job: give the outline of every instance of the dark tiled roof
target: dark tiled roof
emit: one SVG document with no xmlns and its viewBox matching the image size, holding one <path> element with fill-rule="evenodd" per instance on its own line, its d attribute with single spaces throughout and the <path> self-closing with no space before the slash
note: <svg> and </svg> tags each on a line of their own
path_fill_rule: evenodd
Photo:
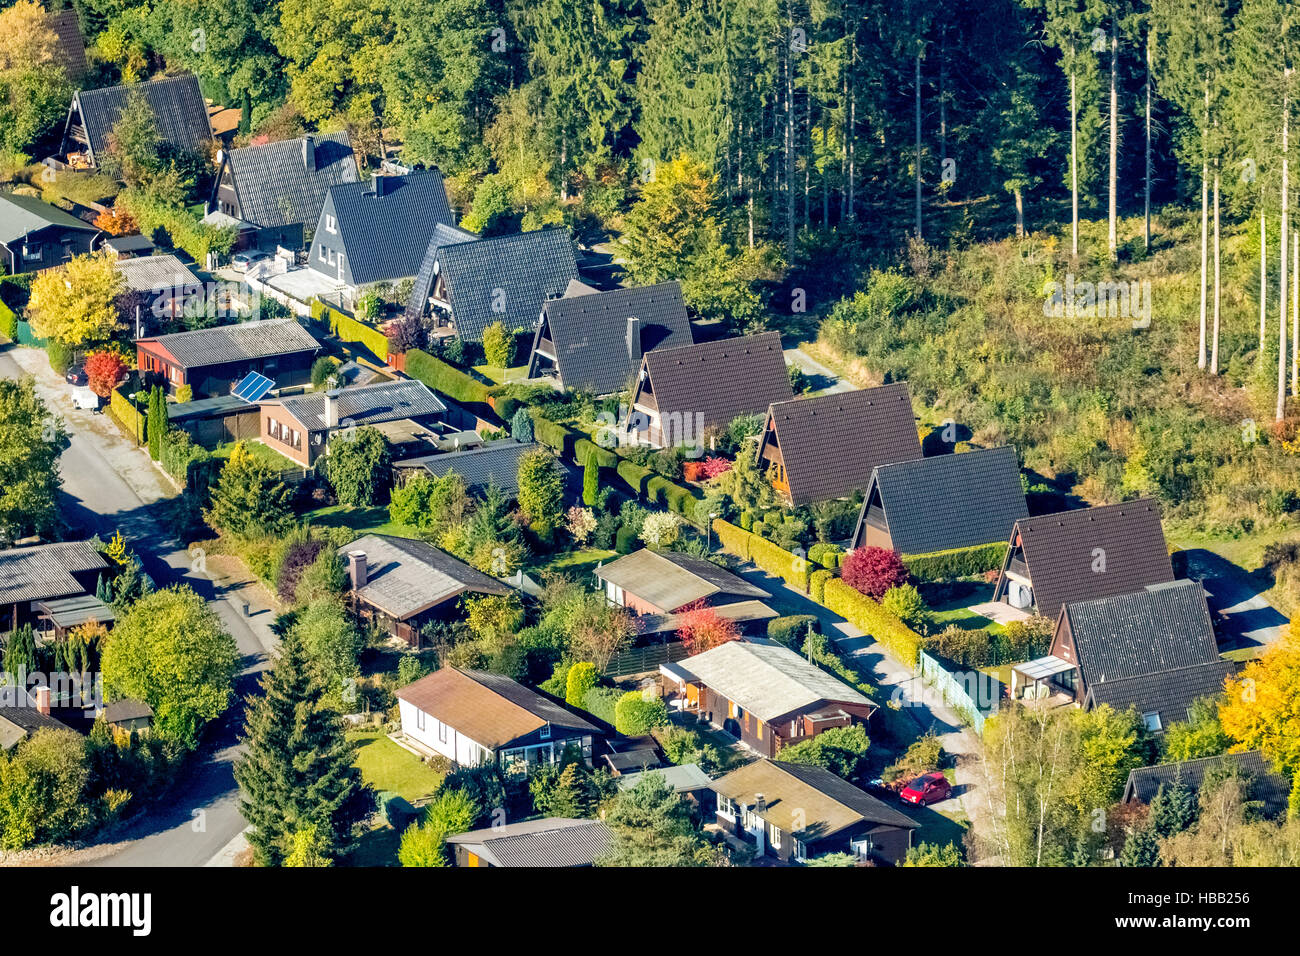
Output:
<svg viewBox="0 0 1300 956">
<path fill-rule="evenodd" d="M 84 590 L 73 574 L 108 568 L 108 561 L 87 541 L 69 541 L 0 550 L 0 604 L 11 604 L 79 594 Z"/>
<path fill-rule="evenodd" d="M 483 329 L 493 322 L 501 321 L 508 330 L 534 327 L 546 301 L 563 294 L 568 283 L 578 276 L 571 235 L 566 227 L 475 240 L 452 245 L 441 245 L 436 254 L 458 336 L 466 341 L 481 341 Z"/>
<path fill-rule="evenodd" d="M 337 401 L 337 419 L 340 427 L 363 426 L 410 418 L 419 418 L 444 413 L 447 407 L 422 382 L 405 379 L 339 389 L 332 392 Z M 309 430 L 325 428 L 326 392 L 313 392 L 277 400 L 287 411 Z"/>
<path fill-rule="evenodd" d="M 141 339 L 140 343 L 156 342 L 170 353 L 182 367 L 191 368 L 258 359 L 319 349 L 320 343 L 295 319 L 276 319 L 241 323 Z"/>
<path fill-rule="evenodd" d="M 47 203 L 36 197 L 0 192 L 0 243 L 9 243 L 29 233 L 52 226 L 57 226 L 67 229 L 77 229 L 93 233 L 98 231 L 95 227 L 72 216 L 63 210 Z"/>
<path fill-rule="evenodd" d="M 882 465 L 876 468 L 872 481 L 879 491 L 894 550 L 911 555 L 1006 541 L 1014 522 L 1029 515 L 1021 486 L 1016 450 L 1007 446 Z M 857 527 L 861 529 L 872 494 L 869 484 Z"/>
<path fill-rule="evenodd" d="M 158 134 L 161 141 L 187 151 L 202 153 L 213 140 L 208 111 L 195 74 L 184 74 L 140 83 L 79 92 L 75 96 L 95 162 L 100 163 L 111 132 L 128 100 L 129 93 L 135 91 L 142 93 L 155 114 Z"/>
<path fill-rule="evenodd" d="M 1068 622 L 1085 680 L 1089 684 L 1201 664 L 1219 659 L 1215 637 L 1202 585 L 1194 581 L 1180 581 L 1099 599 L 1065 604 L 1064 617 Z"/>
<path fill-rule="evenodd" d="M 102 715 L 106 722 L 112 723 L 141 718 L 150 718 L 154 716 L 152 709 L 147 703 L 136 699 L 128 698 L 106 704 Z"/>
<path fill-rule="evenodd" d="M 1124 791 L 1123 801 L 1150 804 L 1162 784 L 1168 789 L 1175 786 L 1184 786 L 1193 791 L 1199 790 L 1207 772 L 1215 768 L 1228 766 L 1253 779 L 1248 798 L 1262 802 L 1265 814 L 1272 817 L 1286 811 L 1291 782 L 1284 776 L 1274 772 L 1270 763 L 1260 751 L 1248 751 L 1135 769 L 1130 772 Z"/>
<path fill-rule="evenodd" d="M 657 349 L 690 345 L 693 340 L 691 326 L 679 283 L 672 281 L 649 286 L 618 289 L 595 294 L 585 287 L 571 287 L 564 298 L 549 300 L 544 307 L 546 325 L 555 349 L 559 374 L 565 388 L 590 390 L 596 394 L 615 392 L 629 387 L 639 366 L 641 355 Z M 628 320 L 631 316 L 639 319 L 640 339 L 635 357 L 629 353 L 627 340 Z"/>
<path fill-rule="evenodd" d="M 724 426 L 740 415 L 763 414 L 771 404 L 791 400 L 793 393 L 784 359 L 779 332 L 764 333 L 653 351 L 646 354 L 644 362 L 659 413 L 663 417 L 678 415 L 691 422 L 689 434 L 697 434 L 694 427 Z"/>
<path fill-rule="evenodd" d="M 439 224 L 455 226 L 455 217 L 448 202 L 441 173 L 436 168 L 400 176 L 381 177 L 386 181 L 376 186 L 375 180 L 332 186 L 328 192 L 354 284 L 358 286 L 416 275 L 430 239 Z"/>
<path fill-rule="evenodd" d="M 262 228 L 267 228 L 299 223 L 314 224 L 319 216 L 325 195 L 331 186 L 357 182 L 359 177 L 355 158 L 347 132 L 335 132 L 231 150 L 229 158 L 241 219 Z M 309 168 L 305 158 L 309 140 L 311 144 L 312 162 Z"/>
<path fill-rule="evenodd" d="M 1151 585 L 1172 581 L 1174 576 L 1161 525 L 1159 507 L 1153 499 L 1138 500 L 1023 519 L 1016 524 L 1013 534 L 1019 533 L 1039 613 L 1054 618 L 1065 603 L 1120 594 Z M 1094 563 L 1104 554 L 1105 572 L 1093 572 Z"/>
<path fill-rule="evenodd" d="M 610 847 L 610 833 L 605 823 L 599 820 L 547 818 L 447 836 L 446 842 L 465 846 L 493 867 L 582 867 L 592 865 L 596 859 L 606 854 Z"/>
<path fill-rule="evenodd" d="M 880 465 L 923 457 L 906 383 L 894 383 L 886 386 L 777 403 L 770 408 L 770 424 L 774 424 L 795 506 L 846 496 L 866 487 L 874 468 Z"/>
<path fill-rule="evenodd" d="M 407 319 L 418 319 L 423 316 L 438 273 L 440 249 L 444 246 L 457 244 L 478 239 L 477 235 L 460 228 L 439 223 L 435 228 L 429 240 L 413 284 L 412 291 L 407 303 L 404 314 Z"/>
<path fill-rule="evenodd" d="M 399 461 L 394 465 L 404 468 L 421 467 L 434 477 L 440 477 L 454 471 L 462 479 L 468 491 L 481 493 L 492 483 L 510 498 L 518 494 L 518 463 L 523 455 L 540 447 L 535 443 L 523 443 L 505 439 L 479 448 L 428 455 Z"/>
<path fill-rule="evenodd" d="M 1235 671 L 1235 665 L 1229 661 L 1218 659 L 1210 662 L 1088 685 L 1088 697 L 1094 706 L 1104 704 L 1119 712 L 1134 707 L 1139 714 L 1157 713 L 1163 730 L 1175 722 L 1188 720 L 1190 706 L 1200 698 L 1215 697 L 1223 692 L 1225 678 Z"/>
<path fill-rule="evenodd" d="M 386 535 L 368 534 L 338 549 L 337 553 L 346 560 L 349 552 L 361 551 L 366 554 L 367 582 L 357 595 L 401 621 L 466 591 L 497 595 L 509 595 L 510 588 L 447 553 L 421 541 Z"/>
<path fill-rule="evenodd" d="M 75 85 L 83 78 L 87 70 L 87 60 L 84 40 L 82 36 L 77 12 L 73 7 L 48 13 L 58 40 L 57 56 L 59 64 L 63 66 L 66 76 Z"/>
</svg>

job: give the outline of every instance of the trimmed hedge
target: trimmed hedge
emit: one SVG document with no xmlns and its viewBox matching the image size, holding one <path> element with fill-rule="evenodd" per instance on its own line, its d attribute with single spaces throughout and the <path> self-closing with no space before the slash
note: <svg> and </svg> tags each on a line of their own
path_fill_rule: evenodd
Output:
<svg viewBox="0 0 1300 956">
<path fill-rule="evenodd" d="M 10 340 L 17 341 L 18 335 L 18 315 L 0 298 L 0 333 Z"/>
<path fill-rule="evenodd" d="M 812 599 L 818 603 L 825 604 L 825 584 L 834 577 L 833 571 L 822 568 L 812 572 L 809 581 L 809 592 Z"/>
<path fill-rule="evenodd" d="M 637 532 L 630 525 L 624 524 L 618 528 L 615 541 L 615 549 L 617 553 L 624 555 L 629 554 L 638 549 L 641 545 Z"/>
<path fill-rule="evenodd" d="M 491 405 L 491 394 L 489 386 L 475 379 L 456 367 L 422 350 L 413 349 L 406 352 L 406 374 L 420 381 L 432 390 L 442 393 L 456 401 L 465 404 L 483 403 Z M 535 430 L 535 437 L 544 443 L 544 439 Z"/>
<path fill-rule="evenodd" d="M 720 545 L 723 549 L 745 561 L 751 561 L 760 568 L 781 578 L 804 593 L 808 593 L 811 566 L 806 558 L 796 555 L 757 535 L 721 519 L 714 519 L 712 529 L 717 533 Z"/>
<path fill-rule="evenodd" d="M 131 399 L 118 388 L 111 390 L 109 406 L 111 414 L 131 435 L 136 437 L 141 441 L 147 441 L 147 418 L 137 410 Z"/>
<path fill-rule="evenodd" d="M 1007 548 L 1006 542 L 995 542 L 988 544 L 915 555 L 902 555 L 902 559 L 912 576 L 922 580 L 945 580 L 981 574 L 987 571 L 1000 569 L 1005 559 Z"/>
<path fill-rule="evenodd" d="M 820 633 L 818 619 L 813 615 L 802 614 L 778 617 L 769 620 L 767 627 L 767 638 L 792 647 L 795 651 L 799 651 L 810 624 L 815 632 Z"/>
<path fill-rule="evenodd" d="M 389 351 L 389 342 L 383 332 L 348 316 L 316 299 L 311 303 L 311 315 L 314 320 L 326 322 L 332 335 L 343 341 L 360 344 L 382 361 L 387 362 Z"/>
<path fill-rule="evenodd" d="M 836 569 L 842 561 L 843 549 L 837 545 L 826 542 L 819 542 L 812 545 L 808 550 L 808 561 L 825 569 L 832 570 Z"/>
<path fill-rule="evenodd" d="M 872 599 L 856 590 L 837 578 L 825 582 L 825 606 L 877 640 L 898 660 L 915 670 L 924 641 L 922 637 Z"/>
<path fill-rule="evenodd" d="M 196 444 L 189 434 L 179 429 L 170 429 L 161 448 L 160 463 L 166 472 L 186 488 L 190 490 L 207 489 L 220 465 L 208 450 Z"/>
</svg>

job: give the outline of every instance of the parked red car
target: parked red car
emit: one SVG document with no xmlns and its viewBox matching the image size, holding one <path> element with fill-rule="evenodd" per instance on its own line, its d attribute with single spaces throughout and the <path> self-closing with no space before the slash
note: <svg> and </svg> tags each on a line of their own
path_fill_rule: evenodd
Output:
<svg viewBox="0 0 1300 956">
<path fill-rule="evenodd" d="M 951 786 L 944 775 L 939 772 L 930 772 L 922 775 L 912 780 L 900 791 L 899 795 L 904 801 L 919 805 L 927 805 L 946 799 L 950 795 Z"/>
</svg>

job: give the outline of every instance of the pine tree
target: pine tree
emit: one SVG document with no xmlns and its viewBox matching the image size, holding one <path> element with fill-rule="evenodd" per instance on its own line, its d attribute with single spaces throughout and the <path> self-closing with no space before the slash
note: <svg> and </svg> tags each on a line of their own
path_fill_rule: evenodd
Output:
<svg viewBox="0 0 1300 956">
<path fill-rule="evenodd" d="M 355 748 L 346 741 L 339 713 L 322 705 L 323 690 L 300 639 L 291 633 L 284 636 L 276 662 L 260 681 L 264 694 L 250 703 L 243 740 L 247 749 L 233 772 L 241 788 L 240 811 L 253 828 L 248 835 L 258 864 L 267 866 L 282 865 L 294 848 L 294 835 L 314 826 L 320 854 L 333 857 L 344 854 L 351 844 L 353 827 L 374 809 L 374 795 L 353 763 Z"/>
<path fill-rule="evenodd" d="M 589 507 L 595 507 L 598 502 L 600 487 L 599 466 L 594 455 L 590 455 L 584 464 L 583 473 L 583 504 Z"/>
<path fill-rule="evenodd" d="M 1153 867 L 1159 865 L 1160 858 L 1158 841 L 1150 825 L 1141 825 L 1129 833 L 1120 854 L 1119 861 L 1123 867 Z"/>
<path fill-rule="evenodd" d="M 164 392 L 161 386 L 155 386 L 150 390 L 147 417 L 147 437 L 149 452 L 152 459 L 158 461 L 161 456 L 163 441 L 169 426 L 167 405 Z"/>
</svg>

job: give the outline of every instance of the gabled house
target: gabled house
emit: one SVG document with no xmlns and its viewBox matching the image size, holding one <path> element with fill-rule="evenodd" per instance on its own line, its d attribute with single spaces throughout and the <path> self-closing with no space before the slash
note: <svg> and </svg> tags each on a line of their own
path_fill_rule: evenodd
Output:
<svg viewBox="0 0 1300 956">
<path fill-rule="evenodd" d="M 683 710 L 695 713 L 734 736 L 752 750 L 766 757 L 775 757 L 784 746 L 806 740 L 829 729 L 867 722 L 878 706 L 851 687 L 779 643 L 762 640 L 729 642 L 676 663 L 662 664 L 659 671 L 681 696 Z"/>
<path fill-rule="evenodd" d="M 93 239 L 100 233 L 97 228 L 38 198 L 10 193 L 0 193 L 0 261 L 6 274 L 35 272 L 64 265 L 75 256 L 91 252 Z"/>
<path fill-rule="evenodd" d="M 1067 603 L 1061 608 L 1048 656 L 1013 666 L 1011 694 L 1036 699 L 1051 698 L 1089 710 L 1104 703 L 1118 712 L 1135 707 L 1150 732 L 1161 732 L 1173 722 L 1188 720 L 1190 706 L 1201 698 L 1217 696 L 1223 689 L 1225 678 L 1235 671 L 1233 663 L 1220 657 L 1202 585 L 1195 581 L 1179 581 L 1153 585 L 1130 593 Z"/>
<path fill-rule="evenodd" d="M 509 331 L 533 327 L 546 300 L 559 297 L 578 276 L 572 237 L 567 228 L 555 228 L 453 242 L 443 231 L 435 232 L 428 242 L 406 310 L 407 317 L 433 315 L 437 326 L 448 329 L 465 342 L 481 342 L 484 328 L 498 321 Z"/>
<path fill-rule="evenodd" d="M 31 735 L 41 730 L 66 730 L 69 726 L 54 716 L 52 712 L 50 687 L 38 686 L 31 692 L 16 685 L 9 685 L 0 692 L 0 751 L 8 752 Z"/>
<path fill-rule="evenodd" d="M 355 614 L 364 619 L 379 619 L 391 634 L 418 649 L 423 625 L 441 619 L 456 608 L 456 600 L 463 594 L 506 596 L 512 592 L 508 586 L 425 542 L 387 535 L 367 534 L 338 549 L 338 554 L 346 564 L 348 596 Z"/>
<path fill-rule="evenodd" d="M 190 384 L 194 398 L 223 396 L 250 372 L 256 371 L 273 380 L 278 388 L 304 384 L 310 380 L 310 369 L 321 344 L 295 318 L 247 322 L 137 339 L 138 367 L 142 374 L 154 376 L 164 381 L 171 392 L 181 385 Z"/>
<path fill-rule="evenodd" d="M 710 783 L 717 796 L 716 821 L 723 829 L 751 845 L 758 854 L 801 863 L 828 853 L 850 853 L 862 861 L 876 861 L 893 865 L 901 864 L 912 844 L 912 834 L 920 824 L 822 767 L 764 759 L 749 764 Z"/>
<path fill-rule="evenodd" d="M 143 96 L 153 112 L 160 141 L 177 150 L 206 157 L 214 143 L 208 109 L 195 74 L 188 73 L 145 82 L 78 92 L 74 94 L 66 123 L 60 153 L 72 168 L 98 168 L 109 145 L 109 138 L 131 96 L 137 93 Z"/>
<path fill-rule="evenodd" d="M 458 867 L 497 867 L 572 868 L 593 866 L 595 860 L 607 854 L 610 847 L 610 835 L 607 825 L 601 820 L 561 818 L 546 818 L 514 823 L 448 836 L 445 841 L 452 852 L 454 865 Z"/>
<path fill-rule="evenodd" d="M 690 345 L 694 341 L 689 317 L 678 281 L 601 292 L 576 280 L 569 284 L 562 298 L 550 299 L 543 304 L 530 355 L 528 377 L 553 381 L 558 389 L 585 390 L 601 396 L 631 388 L 644 355 L 658 349 Z"/>
<path fill-rule="evenodd" d="M 393 437 L 415 436 L 423 432 L 429 434 L 448 409 L 421 381 L 404 379 L 265 400 L 260 403 L 260 438 L 262 443 L 305 467 L 314 467 L 318 459 L 329 451 L 330 439 L 342 429 L 371 426 L 387 431 L 398 425 Z"/>
<path fill-rule="evenodd" d="M 1247 799 L 1259 803 L 1263 815 L 1272 819 L 1286 813 L 1292 783 L 1287 777 L 1275 771 L 1267 758 L 1259 751 L 1248 751 L 1138 768 L 1130 771 L 1121 800 L 1125 803 L 1149 805 L 1161 788 L 1185 787 L 1195 793 L 1199 791 L 1208 773 L 1230 771 L 1244 776 L 1249 782 Z"/>
<path fill-rule="evenodd" d="M 317 219 L 308 259 L 309 269 L 343 286 L 344 297 L 352 299 L 373 286 L 398 282 L 415 276 L 437 226 L 455 227 L 455 216 L 449 205 L 441 173 L 436 169 L 401 175 L 376 175 L 367 180 L 329 187 Z"/>
<path fill-rule="evenodd" d="M 722 429 L 740 415 L 764 414 L 771 405 L 792 400 L 793 394 L 778 332 L 763 333 L 683 346 L 657 349 L 644 355 L 633 391 L 629 427 L 643 443 L 658 447 L 692 444 L 700 448 L 706 431 Z"/>
<path fill-rule="evenodd" d="M 327 193 L 332 186 L 359 182 L 357 163 L 347 132 L 307 135 L 294 139 L 219 152 L 217 173 L 209 206 L 256 229 L 256 246 L 269 249 L 279 246 L 299 250 L 307 244 L 306 230 L 316 224 Z"/>
<path fill-rule="evenodd" d="M 188 300 L 204 290 L 200 278 L 173 254 L 162 254 L 119 258 L 114 263 L 114 268 L 125 281 L 125 291 L 137 293 L 144 297 L 140 310 L 140 318 L 177 318 L 183 315 Z"/>
<path fill-rule="evenodd" d="M 610 603 L 627 608 L 638 616 L 638 630 L 642 635 L 667 633 L 679 629 L 678 613 L 699 602 L 712 607 L 720 616 L 734 621 L 742 627 L 763 622 L 778 615 L 763 602 L 771 594 L 703 558 L 679 552 L 659 551 L 644 548 L 596 568 L 595 574 Z"/>
<path fill-rule="evenodd" d="M 935 456 L 877 466 L 869 479 L 851 547 L 883 547 L 909 556 L 1002 542 L 1016 521 L 1029 517 L 1015 450 L 1007 445 L 1002 447 Z"/>
<path fill-rule="evenodd" d="M 453 471 L 461 478 L 470 494 L 482 496 L 492 484 L 512 500 L 518 495 L 518 468 L 520 459 L 526 454 L 540 447 L 536 442 L 525 443 L 503 438 L 475 448 L 424 455 L 394 462 L 393 467 L 400 481 L 405 476 L 415 472 L 424 472 L 437 479 Z"/>
<path fill-rule="evenodd" d="M 793 508 L 824 500 L 847 497 L 865 488 L 874 469 L 880 465 L 922 458 L 922 451 L 906 383 L 894 383 L 885 386 L 776 403 L 771 406 L 757 452 L 758 465 L 767 469 L 773 487 Z"/>
<path fill-rule="evenodd" d="M 447 666 L 396 691 L 404 737 L 420 748 L 444 756 L 461 768 L 493 763 L 508 773 L 520 773 L 540 764 L 557 763 L 571 747 L 589 765 L 602 736 L 598 728 L 542 694 L 502 675 Z"/>
<path fill-rule="evenodd" d="M 26 624 L 32 624 L 37 632 L 58 637 L 72 627 L 94 620 L 102 624 L 112 624 L 114 612 L 95 597 L 101 574 L 110 567 L 107 561 L 88 541 L 68 541 L 12 548 L 0 551 L 0 633 L 9 633 Z"/>
<path fill-rule="evenodd" d="M 1141 588 L 1174 580 L 1173 568 L 1162 529 L 1159 506 L 1153 499 L 1139 499 L 1127 502 L 1025 518 L 1016 522 L 1010 533 L 1008 553 L 995 588 L 993 600 L 1055 619 L 1065 603 L 1126 593 Z"/>
</svg>

